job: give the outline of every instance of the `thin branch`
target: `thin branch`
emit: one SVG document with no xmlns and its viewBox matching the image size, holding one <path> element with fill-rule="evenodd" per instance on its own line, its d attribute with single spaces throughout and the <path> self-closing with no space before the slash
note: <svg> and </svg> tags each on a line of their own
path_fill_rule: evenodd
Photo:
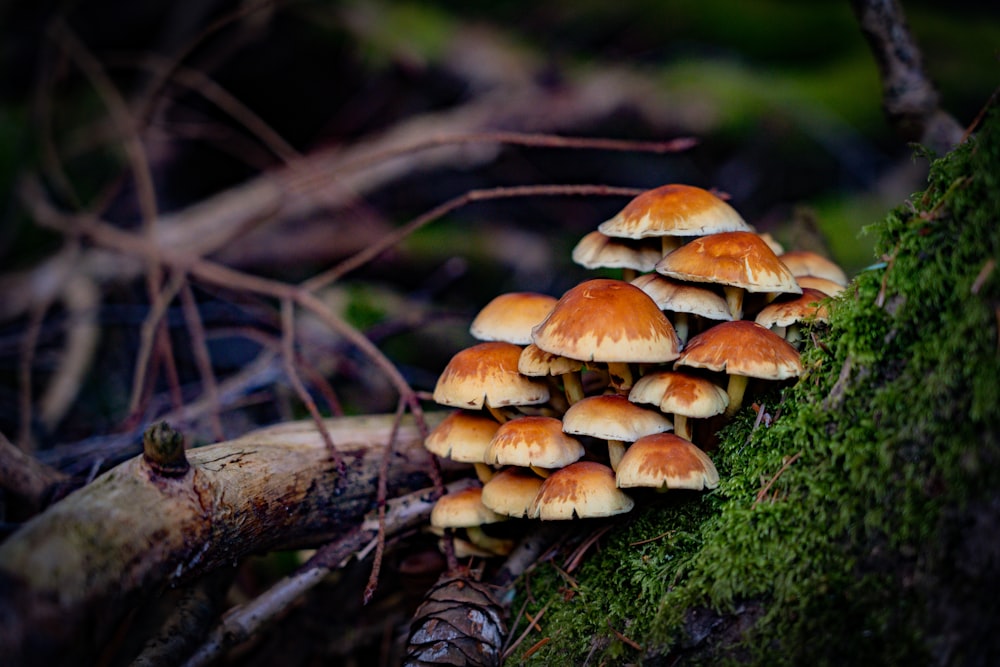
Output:
<svg viewBox="0 0 1000 667">
<path fill-rule="evenodd" d="M 140 344 L 133 371 L 133 378 L 132 389 L 129 406 L 129 414 L 133 416 L 140 412 L 143 395 L 147 386 L 147 375 L 150 364 L 150 357 L 162 329 L 163 318 L 170 304 L 184 285 L 187 276 L 181 271 L 175 271 L 162 291 L 157 294 L 143 323 L 140 330 Z"/>
<path fill-rule="evenodd" d="M 376 500 L 377 506 L 377 529 L 376 544 L 371 573 L 363 595 L 363 601 L 366 605 L 373 596 L 378 584 L 378 580 L 385 548 L 386 530 L 385 517 L 387 497 L 387 482 L 389 470 L 389 463 L 393 455 L 399 427 L 402 418 L 406 412 L 406 401 L 400 400 L 397 407 L 392 431 L 389 438 L 388 444 L 379 469 Z"/>
<path fill-rule="evenodd" d="M 222 441 L 225 437 L 220 415 L 221 407 L 218 388 L 208 347 L 203 323 L 193 291 L 189 283 L 185 280 L 180 293 L 180 299 L 185 321 L 191 340 L 191 345 L 195 361 L 204 391 L 204 397 L 210 406 L 209 416 L 211 421 L 213 435 L 216 441 Z"/>
</svg>

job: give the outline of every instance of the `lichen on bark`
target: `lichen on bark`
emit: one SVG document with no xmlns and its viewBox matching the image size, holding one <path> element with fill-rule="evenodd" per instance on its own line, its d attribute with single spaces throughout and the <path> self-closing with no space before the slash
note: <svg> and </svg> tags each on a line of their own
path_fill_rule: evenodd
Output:
<svg viewBox="0 0 1000 667">
<path fill-rule="evenodd" d="M 510 660 L 516 664 L 543 636 L 550 639 L 528 656 L 527 663 L 652 664 L 997 664 L 1000 660 L 1000 635 L 993 626 L 1000 612 L 1000 411 L 1000 267 L 1000 112 L 992 111 L 975 137 L 933 164 L 927 187 L 868 230 L 876 236 L 877 258 L 833 304 L 830 326 L 814 330 L 817 342 L 802 357 L 806 372 L 796 386 L 760 399 L 774 423 L 754 427 L 754 413 L 747 407 L 723 431 L 713 456 L 723 481 L 717 490 L 702 497 L 681 492 L 638 502 L 645 507 L 619 522 L 569 580 L 549 564 L 537 568 L 513 605 L 533 615 L 545 607 L 541 633 L 528 635 Z"/>
</svg>

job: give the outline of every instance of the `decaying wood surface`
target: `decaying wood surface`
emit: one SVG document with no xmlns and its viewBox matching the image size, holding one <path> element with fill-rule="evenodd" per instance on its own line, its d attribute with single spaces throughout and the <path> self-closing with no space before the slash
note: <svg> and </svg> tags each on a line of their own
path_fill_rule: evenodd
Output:
<svg viewBox="0 0 1000 667">
<path fill-rule="evenodd" d="M 255 431 L 236 439 L 187 451 L 191 469 L 177 478 L 160 475 L 140 456 L 123 463 L 32 519 L 0 546 L 0 623 L 0 653 L 13 664 L 60 664 L 82 662 L 103 644 L 121 614 L 145 595 L 163 586 L 179 584 L 247 555 L 268 550 L 319 544 L 359 524 L 375 504 L 380 465 L 389 445 L 394 419 L 392 415 L 333 418 L 324 422 L 347 467 L 341 477 L 313 421 L 290 423 Z M 417 425 L 409 418 L 401 424 L 393 444 L 387 482 L 390 496 L 428 485 L 428 457 Z M 432 427 L 438 418 L 431 414 L 428 419 Z"/>
</svg>

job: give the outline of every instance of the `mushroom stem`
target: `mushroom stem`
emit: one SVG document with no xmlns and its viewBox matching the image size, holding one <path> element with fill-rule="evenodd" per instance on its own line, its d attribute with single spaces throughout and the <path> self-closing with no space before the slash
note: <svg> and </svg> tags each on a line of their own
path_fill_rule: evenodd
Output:
<svg viewBox="0 0 1000 667">
<path fill-rule="evenodd" d="M 674 314 L 674 318 L 673 325 L 676 333 L 682 345 L 686 343 L 689 332 L 689 317 L 687 313 L 679 312 Z"/>
<path fill-rule="evenodd" d="M 789 343 L 796 346 L 802 340 L 801 329 L 799 323 L 794 323 L 785 328 L 783 338 Z"/>
<path fill-rule="evenodd" d="M 488 464 L 481 462 L 475 462 L 474 465 L 477 477 L 483 484 L 487 483 L 494 475 L 494 471 Z"/>
<path fill-rule="evenodd" d="M 731 417 L 740 409 L 745 391 L 749 380 L 748 376 L 737 375 L 729 375 L 729 379 L 727 387 L 727 392 L 729 399 L 729 404 L 725 412 L 726 417 Z"/>
<path fill-rule="evenodd" d="M 536 474 L 544 479 L 550 477 L 552 470 L 534 465 L 530 465 L 529 468 Z"/>
<path fill-rule="evenodd" d="M 579 372 L 572 371 L 561 376 L 567 401 L 570 405 L 574 404 L 585 397 L 582 381 Z"/>
<path fill-rule="evenodd" d="M 611 378 L 611 382 L 619 393 L 623 392 L 627 393 L 631 388 L 633 384 L 633 377 L 628 363 L 620 362 L 608 362 L 608 371 Z"/>
<path fill-rule="evenodd" d="M 611 470 L 617 471 L 620 462 L 625 453 L 626 449 L 624 442 L 620 440 L 608 440 L 608 450 Z"/>
<path fill-rule="evenodd" d="M 622 280 L 626 282 L 630 282 L 634 280 L 638 277 L 638 271 L 634 269 L 628 268 L 622 268 Z"/>
<path fill-rule="evenodd" d="M 674 432 L 676 435 L 689 441 L 692 441 L 692 426 L 687 416 L 675 413 L 673 421 L 674 428 Z"/>
<path fill-rule="evenodd" d="M 513 541 L 493 537 L 488 535 L 482 530 L 481 526 L 472 526 L 465 529 L 470 542 L 476 546 L 497 555 L 507 555 L 513 548 Z"/>
<path fill-rule="evenodd" d="M 743 306 L 743 302 L 745 290 L 739 287 L 728 285 L 724 285 L 724 291 L 731 315 L 734 320 L 738 320 L 742 319 Z"/>
<path fill-rule="evenodd" d="M 670 236 L 661 236 L 661 252 L 663 256 L 665 256 L 680 247 L 681 247 L 682 243 L 678 237 Z"/>
<path fill-rule="evenodd" d="M 507 417 L 503 411 L 487 404 L 486 407 L 492 416 L 496 419 L 498 423 L 503 424 L 508 421 Z"/>
</svg>

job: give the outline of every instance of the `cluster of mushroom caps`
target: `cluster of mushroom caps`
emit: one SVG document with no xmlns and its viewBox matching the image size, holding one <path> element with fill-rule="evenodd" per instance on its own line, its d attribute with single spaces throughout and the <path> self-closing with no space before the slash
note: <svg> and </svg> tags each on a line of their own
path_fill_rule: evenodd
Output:
<svg viewBox="0 0 1000 667">
<path fill-rule="evenodd" d="M 464 529 L 469 540 L 459 542 L 461 552 L 482 555 L 505 553 L 511 542 L 489 538 L 480 527 L 512 517 L 548 520 L 607 516 L 630 511 L 635 502 L 624 489 L 713 489 L 720 480 L 711 458 L 695 444 L 697 425 L 713 418 L 716 426 L 742 407 L 749 380 L 778 383 L 801 375 L 799 322 L 827 320 L 824 297 L 838 293 L 848 281 L 841 269 L 820 255 L 805 251 L 785 252 L 766 235 L 758 235 L 726 201 L 702 188 L 672 184 L 645 192 L 577 243 L 572 259 L 587 268 L 622 268 L 623 280 L 599 278 L 580 283 L 558 298 L 531 292 L 504 293 L 491 301 L 474 319 L 469 331 L 482 342 L 456 353 L 439 377 L 432 397 L 439 404 L 456 408 L 426 439 L 426 447 L 436 455 L 474 464 L 482 486 L 440 498 L 433 511 L 432 527 Z"/>
</svg>

